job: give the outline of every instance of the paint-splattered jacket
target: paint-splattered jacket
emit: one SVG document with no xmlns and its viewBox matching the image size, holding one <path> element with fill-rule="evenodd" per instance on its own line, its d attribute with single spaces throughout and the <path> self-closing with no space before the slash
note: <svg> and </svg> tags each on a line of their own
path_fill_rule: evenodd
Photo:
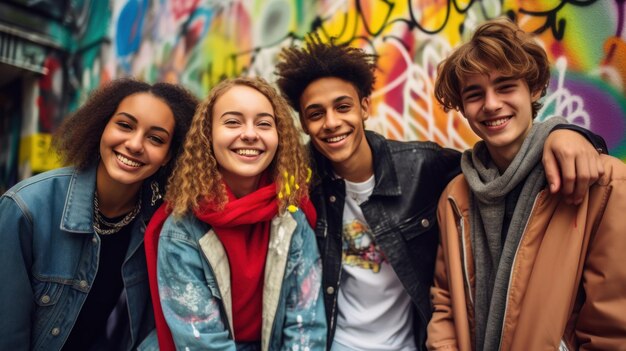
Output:
<svg viewBox="0 0 626 351">
<path fill-rule="evenodd" d="M 188 349 L 235 350 L 236 346 L 233 338 L 230 269 L 225 249 L 210 226 L 191 214 L 176 221 L 171 215 L 164 224 L 159 238 L 157 274 L 163 312 L 174 339 L 177 349 Z M 315 237 L 301 210 L 294 213 L 287 212 L 272 219 L 264 282 L 261 350 L 324 350 L 326 343 L 326 325 L 323 301 L 320 291 L 321 281 L 321 265 Z"/>
</svg>

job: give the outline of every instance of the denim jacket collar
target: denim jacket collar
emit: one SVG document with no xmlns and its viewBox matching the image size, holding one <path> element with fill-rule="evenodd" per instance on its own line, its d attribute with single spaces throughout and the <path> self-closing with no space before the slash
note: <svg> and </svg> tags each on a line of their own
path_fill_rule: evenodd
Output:
<svg viewBox="0 0 626 351">
<path fill-rule="evenodd" d="M 401 190 L 397 176 L 395 166 L 392 160 L 391 151 L 384 137 L 372 131 L 366 130 L 366 138 L 372 152 L 373 156 L 375 179 L 375 186 L 371 195 L 393 196 L 397 196 L 401 195 Z M 322 182 L 326 180 L 332 180 L 336 179 L 330 161 L 325 157 L 310 143 L 310 147 L 316 167 L 317 176 Z"/>
<path fill-rule="evenodd" d="M 79 170 L 75 169 L 71 179 L 66 197 L 60 228 L 65 231 L 70 232 L 91 234 L 94 232 L 93 227 L 93 196 L 96 184 L 97 165 L 83 170 Z M 134 222 L 133 227 L 139 227 L 142 234 L 146 224 L 156 208 L 160 203 L 153 205 L 149 204 L 148 198 L 151 194 L 143 194 L 146 191 L 142 191 L 142 209 L 139 215 Z M 130 247 L 133 248 L 137 243 L 142 241 L 142 235 L 137 236 L 133 235 L 133 239 L 131 239 Z"/>
<path fill-rule="evenodd" d="M 93 197 L 96 181 L 96 173 L 97 167 L 93 166 L 85 170 L 75 170 L 69 185 L 69 188 L 66 197 L 61 224 L 61 229 L 65 231 L 77 233 L 93 233 Z"/>
</svg>

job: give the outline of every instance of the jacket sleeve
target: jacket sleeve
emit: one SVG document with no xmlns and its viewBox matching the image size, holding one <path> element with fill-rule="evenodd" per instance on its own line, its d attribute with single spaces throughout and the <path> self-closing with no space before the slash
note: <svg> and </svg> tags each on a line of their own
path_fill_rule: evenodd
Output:
<svg viewBox="0 0 626 351">
<path fill-rule="evenodd" d="M 210 289 L 205 274 L 202 255 L 199 246 L 177 227 L 168 221 L 164 226 L 159 239 L 157 265 L 157 277 L 162 308 L 167 323 L 169 327 L 177 349 L 228 351 L 236 351 L 235 342 L 229 337 L 229 332 L 223 321 L 221 314 L 220 302 Z"/>
<path fill-rule="evenodd" d="M 577 125 L 573 124 L 558 124 L 550 131 L 557 131 L 555 130 L 564 129 L 569 130 L 577 132 L 586 138 L 593 146 L 599 152 L 604 154 L 608 154 L 608 148 L 605 141 L 601 136 L 594 133 L 587 129 Z"/>
<path fill-rule="evenodd" d="M 0 199 L 0 281 L 4 282 L 0 291 L 0 350 L 30 350 L 32 317 L 34 313 L 34 298 L 29 275 L 32 259 L 31 247 L 33 231 L 31 217 L 26 215 L 13 198 L 3 195 Z"/>
<path fill-rule="evenodd" d="M 438 221 L 440 233 L 440 237 L 435 265 L 434 284 L 431 288 L 431 298 L 433 306 L 433 314 L 427 328 L 427 338 L 426 345 L 429 350 L 458 350 L 450 292 L 447 268 L 447 248 L 444 240 L 447 232 L 447 224 L 446 211 L 448 210 L 447 199 L 447 192 L 444 191 L 439 201 L 438 210 Z"/>
<path fill-rule="evenodd" d="M 601 201 L 606 201 L 605 209 L 594 236 L 589 246 L 582 279 L 585 299 L 577 319 L 576 334 L 581 350 L 611 350 L 622 349 L 626 344 L 626 224 L 623 217 L 626 212 L 626 179 L 623 178 L 612 182 L 611 186 L 607 187 L 610 191 L 610 195 L 602 197 Z M 626 168 L 622 163 L 619 167 Z"/>
<path fill-rule="evenodd" d="M 298 222 L 297 233 L 294 234 L 293 243 L 289 254 L 298 258 L 289 278 L 290 290 L 287 296 L 285 316 L 285 322 L 283 330 L 283 342 L 280 350 L 302 350 L 321 351 L 325 350 L 327 330 L 323 298 L 321 291 L 321 261 L 315 238 L 315 234 L 300 211 L 298 211 L 302 218 Z"/>
</svg>

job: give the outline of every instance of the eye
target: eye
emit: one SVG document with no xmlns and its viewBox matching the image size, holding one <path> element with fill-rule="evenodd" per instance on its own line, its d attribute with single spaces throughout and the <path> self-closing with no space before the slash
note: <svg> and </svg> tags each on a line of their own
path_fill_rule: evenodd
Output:
<svg viewBox="0 0 626 351">
<path fill-rule="evenodd" d="M 158 145 L 162 145 L 166 143 L 164 139 L 159 136 L 155 135 L 152 135 L 148 137 L 149 140 L 154 143 Z"/>
<path fill-rule="evenodd" d="M 481 96 L 481 94 L 476 92 L 477 93 L 472 93 L 468 94 L 463 97 L 463 100 L 467 102 L 472 102 L 478 100 Z"/>
<path fill-rule="evenodd" d="M 115 123 L 122 129 L 127 130 L 131 130 L 132 128 L 130 124 L 124 121 L 119 121 Z"/>
<path fill-rule="evenodd" d="M 504 84 L 499 87 L 499 90 L 506 93 L 509 92 L 513 91 L 517 86 L 516 84 L 512 83 L 506 83 L 508 84 Z"/>
<path fill-rule="evenodd" d="M 310 113 L 307 118 L 311 120 L 317 120 L 323 117 L 323 112 L 319 111 L 314 111 Z"/>
<path fill-rule="evenodd" d="M 257 127 L 258 126 L 265 129 L 266 128 L 268 129 L 273 127 L 273 123 L 269 120 L 261 120 L 257 123 Z"/>
<path fill-rule="evenodd" d="M 351 105 L 347 104 L 341 104 L 335 109 L 340 112 L 347 112 L 351 110 Z"/>
<path fill-rule="evenodd" d="M 241 124 L 239 120 L 235 119 L 228 119 L 224 121 L 223 124 L 230 127 L 235 127 Z"/>
</svg>

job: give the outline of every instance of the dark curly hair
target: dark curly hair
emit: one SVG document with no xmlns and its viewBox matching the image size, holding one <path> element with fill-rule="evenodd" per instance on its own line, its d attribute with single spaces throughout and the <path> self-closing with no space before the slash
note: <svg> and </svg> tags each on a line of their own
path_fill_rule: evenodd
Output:
<svg viewBox="0 0 626 351">
<path fill-rule="evenodd" d="M 550 71 L 548 58 L 544 50 L 534 39 L 531 35 L 525 32 L 507 18 L 500 18 L 483 23 L 477 28 L 470 41 L 462 45 L 453 51 L 451 55 L 438 65 L 438 76 L 435 83 L 435 97 L 446 111 L 454 109 L 464 113 L 461 94 L 463 77 L 473 74 L 488 74 L 495 69 L 507 77 L 526 80 L 531 94 L 541 92 L 540 97 L 545 96 L 550 77 Z M 542 105 L 538 100 L 532 103 L 532 117 L 535 118 Z"/>
<path fill-rule="evenodd" d="M 361 49 L 348 46 L 347 44 L 337 44 L 334 37 L 327 43 L 323 43 L 318 34 L 313 33 L 308 36 L 304 47 L 297 47 L 293 46 L 285 48 L 279 53 L 279 61 L 276 66 L 276 73 L 278 77 L 277 84 L 282 94 L 295 111 L 300 111 L 300 97 L 309 84 L 318 79 L 326 77 L 336 77 L 351 83 L 356 89 L 360 99 L 370 97 L 375 81 L 374 71 L 376 67 L 376 55 L 368 54 Z"/>
<path fill-rule="evenodd" d="M 182 86 L 166 83 L 150 84 L 130 78 L 121 78 L 110 82 L 93 92 L 85 103 L 76 111 L 65 119 L 53 135 L 53 146 L 58 152 L 64 164 L 72 165 L 81 170 L 97 165 L 99 161 L 99 150 L 100 140 L 106 125 L 123 99 L 137 93 L 148 93 L 160 99 L 167 104 L 174 114 L 175 126 L 170 148 L 172 161 L 176 160 L 198 104 L 199 100 Z M 160 184 L 164 185 L 172 170 L 175 162 L 168 163 L 151 178 L 157 177 Z"/>
</svg>

